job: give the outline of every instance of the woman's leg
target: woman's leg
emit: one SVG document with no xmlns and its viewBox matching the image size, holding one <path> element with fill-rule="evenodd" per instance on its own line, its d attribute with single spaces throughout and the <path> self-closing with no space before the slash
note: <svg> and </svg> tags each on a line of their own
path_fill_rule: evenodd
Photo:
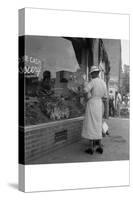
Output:
<svg viewBox="0 0 133 200">
<path fill-rule="evenodd" d="M 89 154 L 93 154 L 94 150 L 94 147 L 93 140 L 89 140 L 89 147 L 85 152 Z"/>
<path fill-rule="evenodd" d="M 96 152 L 103 154 L 101 153 L 103 153 L 103 149 L 102 145 L 101 140 L 98 140 L 98 144 L 97 142 L 98 148 L 97 146 Z"/>
<path fill-rule="evenodd" d="M 93 140 L 93 146 L 95 147 L 99 145 L 99 140 Z"/>
</svg>

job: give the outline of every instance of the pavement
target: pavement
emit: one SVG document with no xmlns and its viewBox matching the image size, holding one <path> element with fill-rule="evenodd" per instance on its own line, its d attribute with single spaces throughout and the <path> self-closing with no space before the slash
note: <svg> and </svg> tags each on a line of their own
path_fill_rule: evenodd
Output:
<svg viewBox="0 0 133 200">
<path fill-rule="evenodd" d="M 109 126 L 110 135 L 105 137 L 104 137 L 102 141 L 104 150 L 103 154 L 99 154 L 95 152 L 92 156 L 86 153 L 85 152 L 88 146 L 88 140 L 82 138 L 79 142 L 68 145 L 53 152 L 51 152 L 38 159 L 34 161 L 32 161 L 32 164 L 40 164 L 61 163 L 66 163 L 83 162 L 87 162 L 108 161 L 129 160 L 129 119 L 117 118 L 110 118 L 107 122 Z"/>
</svg>

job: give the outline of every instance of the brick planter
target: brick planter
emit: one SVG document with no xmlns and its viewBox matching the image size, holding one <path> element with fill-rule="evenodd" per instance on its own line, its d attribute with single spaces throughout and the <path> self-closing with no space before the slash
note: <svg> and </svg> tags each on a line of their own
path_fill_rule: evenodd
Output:
<svg viewBox="0 0 133 200">
<path fill-rule="evenodd" d="M 64 120 L 53 122 L 42 124 L 30 126 L 25 127 L 24 131 L 25 135 L 24 142 L 25 140 L 25 164 L 31 164 L 33 160 L 35 160 L 48 153 L 64 146 L 80 140 L 83 121 L 83 117 L 79 117 L 77 118 Z"/>
</svg>

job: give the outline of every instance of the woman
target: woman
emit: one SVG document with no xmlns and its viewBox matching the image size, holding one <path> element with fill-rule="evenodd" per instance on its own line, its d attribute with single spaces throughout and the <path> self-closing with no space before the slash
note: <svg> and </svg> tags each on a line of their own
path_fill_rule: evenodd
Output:
<svg viewBox="0 0 133 200">
<path fill-rule="evenodd" d="M 100 71 L 98 67 L 96 66 L 92 66 L 91 69 L 90 73 L 91 75 L 91 81 L 89 82 L 85 81 L 84 85 L 84 89 L 88 96 L 88 100 L 86 110 L 85 116 L 83 124 L 82 137 L 88 139 L 89 139 L 89 147 L 86 151 L 87 153 L 92 154 L 93 154 L 94 150 L 94 145 L 97 144 L 97 149 L 95 150 L 99 153 L 103 153 L 103 149 L 101 144 L 102 134 L 102 123 L 103 107 L 102 98 L 106 96 L 107 96 L 107 90 L 105 82 L 101 79 L 99 77 L 99 73 Z"/>
</svg>

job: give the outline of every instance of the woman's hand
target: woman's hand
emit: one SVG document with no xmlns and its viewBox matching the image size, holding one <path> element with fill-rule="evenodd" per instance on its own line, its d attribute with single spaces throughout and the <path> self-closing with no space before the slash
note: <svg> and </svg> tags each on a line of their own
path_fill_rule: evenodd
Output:
<svg viewBox="0 0 133 200">
<path fill-rule="evenodd" d="M 83 74 L 82 78 L 83 76 L 83 80 L 85 80 L 86 82 L 87 78 L 86 74 Z"/>
</svg>

